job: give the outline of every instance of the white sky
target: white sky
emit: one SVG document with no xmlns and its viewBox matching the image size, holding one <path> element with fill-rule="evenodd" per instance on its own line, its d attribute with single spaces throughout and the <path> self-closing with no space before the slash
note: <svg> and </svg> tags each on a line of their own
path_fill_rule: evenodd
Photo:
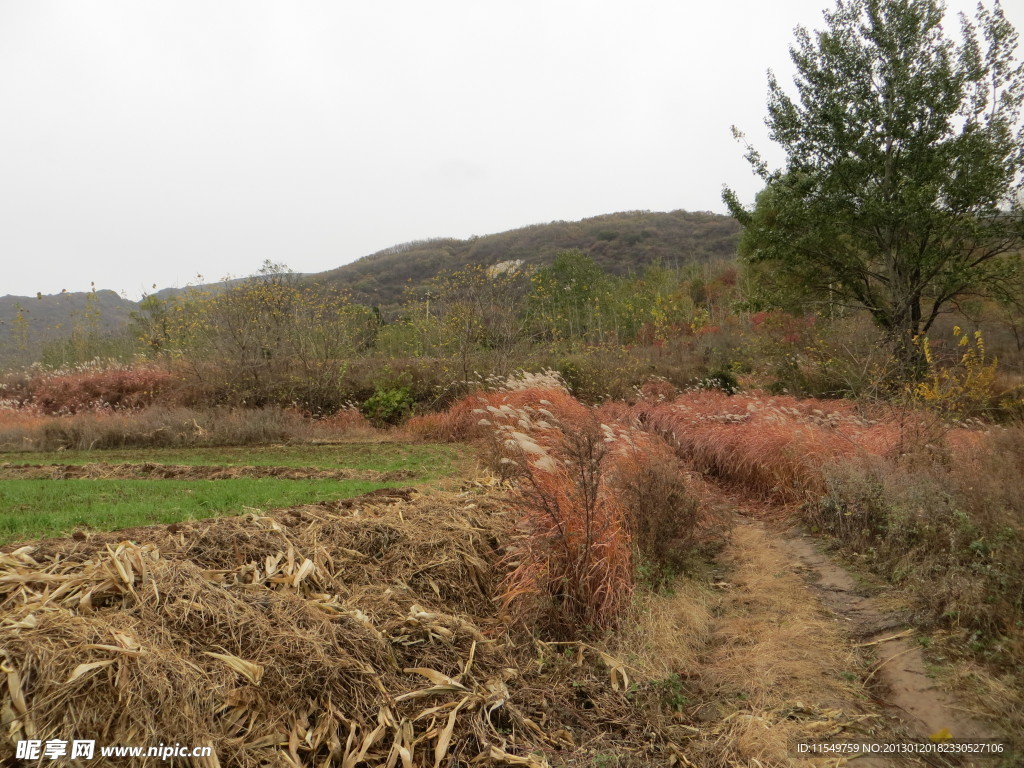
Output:
<svg viewBox="0 0 1024 768">
<path fill-rule="evenodd" d="M 137 299 L 142 291 L 254 272 L 267 257 L 305 273 L 331 269 L 398 242 L 431 237 L 481 235 L 535 223 L 635 209 L 724 211 L 720 188 L 726 182 L 750 201 L 759 188 L 728 128 L 735 123 L 777 165 L 764 129 L 767 68 L 791 82 L 788 52 L 795 24 L 819 29 L 829 0 L 674 0 L 354 2 L 343 0 L 0 0 L 0 295 L 110 288 Z M 1024 0 L 1003 0 L 1005 14 L 1024 33 Z M 970 0 L 952 0 L 950 10 L 973 9 Z"/>
</svg>

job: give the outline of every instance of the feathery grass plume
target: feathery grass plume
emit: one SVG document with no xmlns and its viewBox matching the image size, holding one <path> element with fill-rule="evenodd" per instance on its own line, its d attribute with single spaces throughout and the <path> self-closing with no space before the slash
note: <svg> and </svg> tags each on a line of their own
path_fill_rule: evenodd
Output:
<svg viewBox="0 0 1024 768">
<path fill-rule="evenodd" d="M 533 398 L 537 406 L 503 404 L 486 406 L 487 422 L 493 429 L 504 461 L 515 466 L 515 498 L 523 512 L 518 540 L 507 558 L 512 569 L 505 582 L 504 603 L 523 616 L 530 616 L 545 631 L 555 637 L 573 637 L 596 633 L 615 625 L 632 592 L 632 560 L 631 543 L 625 510 L 608 479 L 610 445 L 616 438 L 608 427 L 599 423 L 593 413 L 563 393 L 560 399 Z"/>
<path fill-rule="evenodd" d="M 411 418 L 404 426 L 408 433 L 421 439 L 451 442 L 459 442 L 490 436 L 492 429 L 490 424 L 480 424 L 481 420 L 487 420 L 487 408 L 511 408 L 536 407 L 543 417 L 544 411 L 553 418 L 584 418 L 590 411 L 561 387 L 548 388 L 533 388 L 509 391 L 476 391 L 456 402 L 445 412 L 438 414 L 427 414 Z"/>
<path fill-rule="evenodd" d="M 66 368 L 52 369 L 37 365 L 18 373 L 7 373 L 0 382 L 4 396 L 22 406 L 32 406 L 45 414 L 65 414 L 96 410 L 126 410 L 142 408 L 158 402 L 174 401 L 173 392 L 178 385 L 176 376 L 169 370 L 148 364 L 128 364 L 112 361 L 96 360 L 88 363 Z"/>
</svg>

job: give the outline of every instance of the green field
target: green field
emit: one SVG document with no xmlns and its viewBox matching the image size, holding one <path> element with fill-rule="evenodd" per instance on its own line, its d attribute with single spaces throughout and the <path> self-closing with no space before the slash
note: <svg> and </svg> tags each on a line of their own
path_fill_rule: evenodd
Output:
<svg viewBox="0 0 1024 768">
<path fill-rule="evenodd" d="M 371 482 L 359 480 L 257 478 L 247 477 L 212 480 L 146 479 L 0 479 L 0 544 L 25 541 L 46 536 L 66 535 L 78 527 L 107 530 L 243 513 L 250 509 L 262 510 L 351 497 L 382 487 L 430 485 L 461 473 L 468 461 L 466 451 L 451 445 L 384 443 L 354 443 L 337 446 L 269 446 L 265 447 L 66 452 L 30 454 L 0 454 L 0 464 L 106 464 L 141 463 L 226 466 L 293 467 L 390 471 L 410 470 L 415 476 L 398 482 Z"/>
</svg>

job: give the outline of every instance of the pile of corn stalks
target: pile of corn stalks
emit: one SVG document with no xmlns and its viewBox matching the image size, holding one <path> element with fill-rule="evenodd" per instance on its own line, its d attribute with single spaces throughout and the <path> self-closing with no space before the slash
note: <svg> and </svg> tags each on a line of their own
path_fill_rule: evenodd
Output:
<svg viewBox="0 0 1024 768">
<path fill-rule="evenodd" d="M 494 598 L 502 577 L 497 565 L 513 523 L 498 493 L 478 488 L 457 494 L 375 496 L 356 503 L 310 506 L 272 513 L 44 542 L 0 554 L 0 674 L 0 762 L 11 761 L 19 739 L 95 739 L 99 745 L 211 745 L 215 756 L 187 764 L 207 766 L 402 766 L 511 765 L 543 768 L 556 753 L 561 765 L 589 764 L 595 745 L 610 739 L 645 765 L 671 765 L 680 753 L 626 701 L 627 672 L 604 653 L 580 653 L 576 663 L 542 667 L 535 662 L 538 645 L 525 631 L 510 629 Z"/>
</svg>

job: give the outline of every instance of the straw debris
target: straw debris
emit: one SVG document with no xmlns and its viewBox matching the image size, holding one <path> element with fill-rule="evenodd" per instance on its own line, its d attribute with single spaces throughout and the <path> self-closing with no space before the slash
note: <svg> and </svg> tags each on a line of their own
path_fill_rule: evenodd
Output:
<svg viewBox="0 0 1024 768">
<path fill-rule="evenodd" d="M 0 762 L 12 761 L 17 740 L 95 738 L 100 745 L 211 744 L 216 754 L 209 766 L 412 766 L 517 765 L 544 768 L 552 764 L 585 765 L 598 748 L 614 749 L 639 765 L 670 765 L 676 747 L 627 700 L 628 672 L 607 654 L 589 652 L 572 664 L 540 662 L 545 655 L 525 630 L 510 626 L 496 599 L 503 575 L 498 569 L 515 522 L 504 497 L 493 488 L 472 482 L 461 492 L 420 495 L 406 489 L 380 491 L 358 499 L 243 516 L 46 541 L 0 553 Z"/>
</svg>

